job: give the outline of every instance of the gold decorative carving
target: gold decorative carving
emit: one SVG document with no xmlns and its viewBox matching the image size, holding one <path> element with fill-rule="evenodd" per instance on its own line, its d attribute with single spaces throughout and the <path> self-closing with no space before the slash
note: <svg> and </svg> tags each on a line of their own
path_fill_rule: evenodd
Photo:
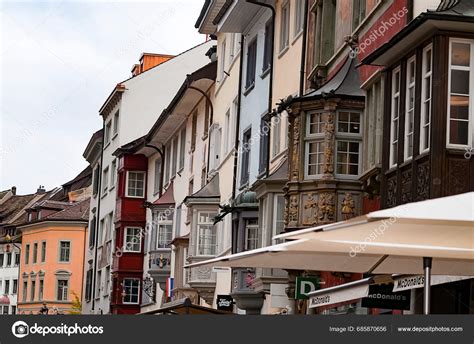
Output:
<svg viewBox="0 0 474 344">
<path fill-rule="evenodd" d="M 299 165 L 300 161 L 299 156 L 300 132 L 300 117 L 296 116 L 293 121 L 293 133 L 292 166 L 292 170 L 291 179 L 294 180 L 298 180 L 299 172 Z"/>
<path fill-rule="evenodd" d="M 345 193 L 344 198 L 342 202 L 341 212 L 343 220 L 347 220 L 355 216 L 355 203 L 351 193 Z"/>
<path fill-rule="evenodd" d="M 304 203 L 304 208 L 303 225 L 314 225 L 318 222 L 317 221 L 318 201 L 316 199 L 313 194 L 314 193 L 308 193 L 306 197 L 306 199 Z"/>
<path fill-rule="evenodd" d="M 325 179 L 332 178 L 334 171 L 334 149 L 335 125 L 335 115 L 332 113 L 326 113 L 324 116 L 325 120 L 324 129 L 324 156 L 323 171 Z"/>
<path fill-rule="evenodd" d="M 290 197 L 290 201 L 288 213 L 288 225 L 291 227 L 297 226 L 298 222 L 298 196 L 296 195 L 291 195 Z"/>
<path fill-rule="evenodd" d="M 318 223 L 329 223 L 334 221 L 335 217 L 335 198 L 334 194 L 330 193 L 322 193 L 319 195 L 318 206 Z"/>
</svg>

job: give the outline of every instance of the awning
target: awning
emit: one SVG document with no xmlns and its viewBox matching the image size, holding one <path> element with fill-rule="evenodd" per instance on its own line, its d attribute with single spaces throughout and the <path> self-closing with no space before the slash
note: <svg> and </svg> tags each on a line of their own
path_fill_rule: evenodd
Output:
<svg viewBox="0 0 474 344">
<path fill-rule="evenodd" d="M 174 301 L 168 303 L 164 303 L 160 309 L 148 312 L 142 313 L 140 314 L 170 314 L 179 315 L 188 314 L 192 315 L 201 314 L 221 314 L 226 315 L 234 313 L 227 312 L 199 305 L 193 304 L 189 298 L 185 298 Z"/>
</svg>

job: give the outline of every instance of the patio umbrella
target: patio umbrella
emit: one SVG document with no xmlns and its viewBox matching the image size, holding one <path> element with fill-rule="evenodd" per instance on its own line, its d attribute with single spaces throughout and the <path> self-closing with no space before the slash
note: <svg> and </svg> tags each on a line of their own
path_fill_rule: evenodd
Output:
<svg viewBox="0 0 474 344">
<path fill-rule="evenodd" d="M 235 267 L 268 267 L 288 269 L 351 272 L 379 274 L 425 274 L 425 284 L 424 313 L 429 314 L 430 284 L 431 274 L 446 275 L 474 276 L 474 193 L 459 195 L 410 204 L 375 212 L 344 222 L 297 231 L 275 237 L 294 240 L 286 243 L 214 259 L 194 264 L 188 267 L 203 265 Z"/>
</svg>

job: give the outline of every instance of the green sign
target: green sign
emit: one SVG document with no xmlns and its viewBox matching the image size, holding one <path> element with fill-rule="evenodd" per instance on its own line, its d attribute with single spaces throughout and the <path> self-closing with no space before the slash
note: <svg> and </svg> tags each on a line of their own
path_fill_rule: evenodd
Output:
<svg viewBox="0 0 474 344">
<path fill-rule="evenodd" d="M 318 289 L 319 289 L 319 278 L 317 277 L 296 277 L 295 295 L 295 299 L 308 299 L 308 298 L 307 294 Z"/>
</svg>

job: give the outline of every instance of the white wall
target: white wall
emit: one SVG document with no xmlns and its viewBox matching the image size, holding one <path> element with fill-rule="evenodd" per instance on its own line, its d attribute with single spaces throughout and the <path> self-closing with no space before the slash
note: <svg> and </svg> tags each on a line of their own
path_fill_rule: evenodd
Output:
<svg viewBox="0 0 474 344">
<path fill-rule="evenodd" d="M 18 291 L 20 287 L 18 283 L 17 293 L 12 295 L 13 287 L 13 280 L 15 279 L 19 282 L 19 267 L 14 265 L 15 261 L 15 255 L 19 255 L 20 251 L 14 247 L 12 249 L 12 264 L 7 266 L 7 254 L 4 250 L 3 244 L 0 248 L 0 254 L 4 252 L 4 261 L 3 266 L 0 266 L 0 296 L 4 295 L 5 291 L 5 281 L 10 281 L 9 292 L 7 295 L 10 301 L 10 305 L 8 307 L 8 314 L 12 314 L 12 306 L 17 306 L 17 297 Z M 3 306 L 5 305 L 0 305 L 0 314 L 2 314 Z"/>
</svg>

